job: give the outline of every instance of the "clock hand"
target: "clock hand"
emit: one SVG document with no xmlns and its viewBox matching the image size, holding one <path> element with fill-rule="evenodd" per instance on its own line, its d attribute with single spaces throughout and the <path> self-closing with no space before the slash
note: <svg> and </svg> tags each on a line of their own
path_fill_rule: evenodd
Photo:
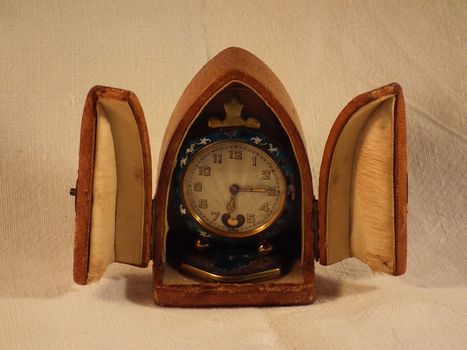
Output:
<svg viewBox="0 0 467 350">
<path fill-rule="evenodd" d="M 236 209 L 235 202 L 235 197 L 237 193 L 242 192 L 268 193 L 266 192 L 271 191 L 275 190 L 274 189 L 273 187 L 262 186 L 249 186 L 241 187 L 235 184 L 232 184 L 229 188 L 229 190 L 231 194 L 231 198 L 227 205 L 226 206 L 227 211 L 230 215 Z"/>
<path fill-rule="evenodd" d="M 235 184 L 232 184 L 229 188 L 229 190 L 231 194 L 231 198 L 230 200 L 226 206 L 227 213 L 231 214 L 236 209 L 235 202 L 235 196 L 240 192 L 249 192 L 262 193 L 266 193 L 269 191 L 274 190 L 274 188 L 265 186 L 264 187 L 258 186 L 249 186 L 241 187 Z"/>
<path fill-rule="evenodd" d="M 222 221 L 226 227 L 231 228 L 237 228 L 242 226 L 245 222 L 245 218 L 243 215 L 239 214 L 235 218 L 231 217 L 231 215 L 235 210 L 236 209 L 235 202 L 235 197 L 237 193 L 238 193 L 240 188 L 238 185 L 233 184 L 229 187 L 229 191 L 231 192 L 231 198 L 229 202 L 226 207 L 227 211 L 227 213 L 222 215 Z"/>
<path fill-rule="evenodd" d="M 239 190 L 239 186 L 234 184 L 230 186 L 229 189 L 231 193 L 231 198 L 229 202 L 226 207 L 227 211 L 229 214 L 235 211 L 235 197 Z"/>
<path fill-rule="evenodd" d="M 237 190 L 240 192 L 250 192 L 265 193 L 273 189 L 272 187 L 268 187 L 250 186 L 245 186 L 247 187 L 242 187 Z"/>
<path fill-rule="evenodd" d="M 234 198 L 235 200 L 235 196 L 236 195 L 232 194 L 231 199 L 228 204 L 227 203 L 226 209 L 229 214 L 233 212 L 234 210 L 235 212 L 235 203 Z"/>
</svg>

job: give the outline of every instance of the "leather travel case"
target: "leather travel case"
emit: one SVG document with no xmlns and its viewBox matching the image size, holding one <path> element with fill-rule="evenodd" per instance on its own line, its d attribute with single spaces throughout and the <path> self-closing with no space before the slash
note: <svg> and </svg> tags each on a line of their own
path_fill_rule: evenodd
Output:
<svg viewBox="0 0 467 350">
<path fill-rule="evenodd" d="M 76 283 L 86 284 L 101 278 L 109 264 L 117 262 L 143 267 L 153 261 L 153 292 L 155 303 L 160 305 L 197 307 L 210 306 L 284 305 L 308 304 L 314 300 L 314 261 L 329 265 L 353 256 L 367 264 L 374 270 L 399 276 L 406 271 L 407 213 L 407 151 L 404 103 L 401 87 L 395 83 L 356 96 L 339 114 L 330 132 L 324 151 L 319 177 L 319 199 L 314 198 L 311 172 L 304 141 L 305 137 L 291 99 L 274 73 L 259 59 L 243 49 L 229 48 L 218 54 L 201 69 L 184 91 L 171 116 L 159 154 L 156 194 L 153 198 L 150 143 L 143 110 L 135 94 L 129 91 L 96 85 L 88 92 L 83 113 L 77 185 L 75 190 L 76 224 L 73 276 Z M 233 87 L 241 87 L 247 101 L 257 99 L 267 111 L 264 118 L 272 118 L 286 134 L 300 174 L 299 214 L 297 218 L 299 244 L 290 269 L 280 278 L 262 282 L 234 283 L 205 282 L 181 273 L 170 261 L 169 256 L 177 253 L 168 242 L 171 234 L 171 185 L 179 151 L 188 132 L 219 94 Z"/>
</svg>

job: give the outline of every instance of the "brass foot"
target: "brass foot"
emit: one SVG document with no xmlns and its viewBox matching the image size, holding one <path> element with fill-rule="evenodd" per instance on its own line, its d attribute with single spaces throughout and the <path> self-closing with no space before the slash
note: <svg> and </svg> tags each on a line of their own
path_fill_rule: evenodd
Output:
<svg viewBox="0 0 467 350">
<path fill-rule="evenodd" d="M 209 247 L 209 243 L 205 240 L 202 238 L 197 238 L 195 241 L 195 248 L 199 251 L 204 251 L 208 249 Z"/>
<path fill-rule="evenodd" d="M 263 255 L 266 256 L 273 252 L 274 248 L 272 244 L 271 243 L 267 241 L 264 241 L 260 243 L 258 247 L 258 252 Z"/>
</svg>

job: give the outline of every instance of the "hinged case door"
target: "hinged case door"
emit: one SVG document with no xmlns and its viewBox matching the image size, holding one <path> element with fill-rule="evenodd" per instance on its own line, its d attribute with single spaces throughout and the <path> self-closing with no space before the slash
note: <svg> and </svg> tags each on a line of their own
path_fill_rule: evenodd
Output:
<svg viewBox="0 0 467 350">
<path fill-rule="evenodd" d="M 142 108 L 137 98 L 132 92 L 114 88 L 95 86 L 88 92 L 84 108 L 81 128 L 78 177 L 75 193 L 76 197 L 76 224 L 73 273 L 75 282 L 83 284 L 99 279 L 111 262 L 119 262 L 143 267 L 147 267 L 150 257 L 151 217 L 151 160 L 149 138 Z"/>
<path fill-rule="evenodd" d="M 321 265 L 329 265 L 350 257 L 356 257 L 367 264 L 374 270 L 396 275 L 402 275 L 406 269 L 407 221 L 407 157 L 405 112 L 401 87 L 394 83 L 358 96 L 345 107 L 336 120 L 332 128 L 325 147 L 320 171 L 319 188 L 319 256 Z"/>
</svg>

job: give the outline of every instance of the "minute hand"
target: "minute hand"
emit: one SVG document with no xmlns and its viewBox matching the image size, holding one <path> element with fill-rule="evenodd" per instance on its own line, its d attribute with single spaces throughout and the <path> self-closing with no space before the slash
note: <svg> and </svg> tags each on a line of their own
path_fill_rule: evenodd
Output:
<svg viewBox="0 0 467 350">
<path fill-rule="evenodd" d="M 248 186 L 246 187 L 241 187 L 239 188 L 239 192 L 250 192 L 265 193 L 274 189 L 270 187 L 262 187 Z"/>
</svg>

